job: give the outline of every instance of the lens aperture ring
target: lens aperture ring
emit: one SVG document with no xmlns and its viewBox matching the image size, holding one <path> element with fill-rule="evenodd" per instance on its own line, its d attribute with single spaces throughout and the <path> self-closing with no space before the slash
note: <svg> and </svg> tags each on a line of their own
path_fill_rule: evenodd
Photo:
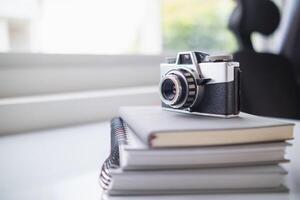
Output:
<svg viewBox="0 0 300 200">
<path fill-rule="evenodd" d="M 186 100 L 182 107 L 185 108 L 187 108 L 191 106 L 194 102 L 196 98 L 197 92 L 197 86 L 196 81 L 192 74 L 188 71 L 183 69 L 181 69 L 181 71 L 185 78 L 187 82 L 188 87 L 187 96 Z"/>
</svg>

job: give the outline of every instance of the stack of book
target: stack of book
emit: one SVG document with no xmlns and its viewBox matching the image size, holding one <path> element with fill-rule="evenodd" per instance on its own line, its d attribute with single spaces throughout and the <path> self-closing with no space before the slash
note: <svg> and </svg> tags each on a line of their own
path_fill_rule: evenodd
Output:
<svg viewBox="0 0 300 200">
<path fill-rule="evenodd" d="M 119 110 L 120 116 L 111 120 L 111 153 L 103 165 L 101 170 L 100 181 L 106 195 L 145 195 L 178 194 L 245 192 L 278 192 L 287 190 L 283 183 L 287 172 L 278 164 L 289 161 L 284 158 L 286 147 L 290 145 L 285 141 L 293 138 L 293 124 L 273 119 L 255 116 L 243 113 L 238 117 L 228 119 L 190 115 L 164 111 L 160 107 L 151 106 L 147 107 L 124 107 Z"/>
</svg>

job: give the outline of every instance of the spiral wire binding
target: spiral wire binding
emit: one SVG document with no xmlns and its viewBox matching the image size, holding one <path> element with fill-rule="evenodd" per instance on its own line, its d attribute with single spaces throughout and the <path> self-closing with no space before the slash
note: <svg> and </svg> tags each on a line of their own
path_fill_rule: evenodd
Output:
<svg viewBox="0 0 300 200">
<path fill-rule="evenodd" d="M 127 144 L 128 139 L 127 141 L 126 129 L 125 127 L 122 119 L 118 117 L 116 117 L 111 120 L 111 151 L 109 156 L 105 161 L 102 166 L 101 172 L 100 175 L 100 185 L 104 188 L 102 189 L 107 190 L 112 179 L 112 177 L 110 173 L 110 169 L 116 169 L 120 167 L 119 146 L 123 144 Z"/>
</svg>

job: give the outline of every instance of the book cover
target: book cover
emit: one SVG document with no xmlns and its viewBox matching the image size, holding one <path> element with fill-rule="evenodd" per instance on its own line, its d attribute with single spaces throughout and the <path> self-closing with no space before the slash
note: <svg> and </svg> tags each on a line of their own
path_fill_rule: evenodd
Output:
<svg viewBox="0 0 300 200">
<path fill-rule="evenodd" d="M 223 145 L 253 143 L 288 140 L 293 138 L 293 128 L 294 124 L 275 119 L 242 113 L 237 117 L 229 119 L 203 116 L 198 116 L 172 112 L 163 110 L 158 106 L 139 106 L 135 107 L 121 107 L 119 111 L 120 116 L 141 140 L 150 147 L 169 147 Z"/>
</svg>

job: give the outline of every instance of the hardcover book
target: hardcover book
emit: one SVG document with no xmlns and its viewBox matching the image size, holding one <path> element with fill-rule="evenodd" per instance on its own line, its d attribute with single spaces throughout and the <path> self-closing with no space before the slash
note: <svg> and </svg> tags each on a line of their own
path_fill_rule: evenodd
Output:
<svg viewBox="0 0 300 200">
<path fill-rule="evenodd" d="M 252 143 L 269 142 L 289 140 L 293 138 L 293 130 L 294 124 L 285 122 L 284 121 L 242 113 L 238 117 L 230 118 L 221 118 L 183 114 L 168 111 L 164 111 L 158 106 L 142 106 L 138 107 L 121 107 L 119 111 L 120 116 L 143 143 L 153 148 L 172 147 L 214 146 L 219 145 L 227 145 Z"/>
</svg>

